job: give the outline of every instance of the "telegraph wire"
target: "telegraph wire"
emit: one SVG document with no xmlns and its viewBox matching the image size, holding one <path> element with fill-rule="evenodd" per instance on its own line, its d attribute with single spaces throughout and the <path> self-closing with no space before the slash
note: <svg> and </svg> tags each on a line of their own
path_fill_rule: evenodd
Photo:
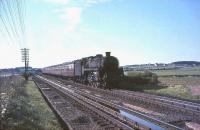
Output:
<svg viewBox="0 0 200 130">
<path fill-rule="evenodd" d="M 1 34 L 2 38 L 4 35 L 4 40 L 5 39 L 8 43 L 9 46 L 12 47 L 11 44 L 14 40 L 13 41 L 12 37 L 7 39 L 7 38 L 5 38 L 6 37 L 7 37 L 7 34 L 9 38 L 9 31 L 7 29 L 6 33 L 7 32 L 6 34 L 3 30 L 5 29 L 1 28 L 1 32 L 2 36 Z M 0 18 L 2 18 L 1 15 Z"/>
<path fill-rule="evenodd" d="M 17 26 L 15 21 L 14 20 L 15 14 L 13 12 L 13 8 L 11 6 L 9 1 L 6 2 L 8 9 L 8 11 L 10 15 L 10 18 L 12 22 L 13 27 L 12 25 L 15 35 L 16 35 L 16 39 L 18 42 L 18 39 L 20 43 L 20 34 L 19 34 Z"/>
<path fill-rule="evenodd" d="M 21 11 L 18 10 L 19 6 L 18 8 L 20 2 L 17 0 L 16 1 L 16 2 L 12 0 L 10 0 L 10 2 L 8 6 L 10 8 L 11 8 L 13 17 L 15 17 L 16 20 L 15 25 L 15 27 L 17 23 L 17 27 L 20 27 L 18 28 L 17 28 L 19 43 L 22 44 L 23 44 L 23 39 L 24 36 L 21 29 L 21 32 L 20 30 L 22 26 L 20 23 L 21 23 L 20 20 L 20 18 L 21 17 L 21 20 L 22 18 L 21 15 L 19 14 L 21 14 Z M 21 16 L 19 17 L 17 16 L 19 15 Z"/>
<path fill-rule="evenodd" d="M 11 5 L 10 6 L 13 11 L 13 15 L 15 16 L 16 22 L 15 24 L 17 24 L 18 29 L 17 27 L 18 33 L 19 35 L 20 33 L 19 38 L 19 43 L 22 44 L 23 44 L 23 35 L 20 30 L 21 28 L 20 21 L 19 23 L 18 13 L 21 13 L 16 11 L 18 10 L 14 7 L 18 5 L 15 5 L 13 1 L 11 1 Z"/>
<path fill-rule="evenodd" d="M 22 41 L 24 45 L 25 43 L 25 28 L 24 19 L 25 15 L 24 17 L 25 9 L 26 9 L 25 6 L 25 0 L 21 0 L 20 2 L 20 0 L 16 0 L 16 4 L 17 10 L 16 8 L 17 11 L 15 12 L 18 12 L 18 18 L 19 22 L 22 35 Z M 11 0 L 13 1 L 15 0 Z M 25 8 L 22 8 L 23 7 Z"/>
<path fill-rule="evenodd" d="M 0 14 L 0 18 L 4 26 L 4 28 L 8 36 L 9 38 L 10 36 L 10 41 L 13 42 L 14 42 L 14 40 L 7 26 L 5 21 L 1 15 Z M 3 34 L 3 31 L 2 32 Z"/>
<path fill-rule="evenodd" d="M 22 7 L 23 5 L 21 4 L 24 4 L 24 8 L 25 6 L 24 2 L 26 1 L 22 0 L 21 1 L 20 3 L 19 0 L 16 0 L 17 7 L 18 11 L 18 14 L 20 26 L 22 32 L 22 36 L 25 37 L 24 34 L 25 36 L 25 26 L 24 21 L 23 17 L 24 19 L 24 15 L 25 9 L 24 11 Z M 24 39 L 22 39 L 23 41 L 24 43 Z"/>
<path fill-rule="evenodd" d="M 15 40 L 15 39 L 13 35 L 14 34 L 14 30 L 10 20 L 9 15 L 6 8 L 4 3 L 3 0 L 2 0 L 1 5 L 2 8 L 5 13 L 4 16 L 5 16 L 4 18 L 2 14 L 1 17 L 1 19 L 6 30 L 6 31 L 11 39 L 12 39 L 13 43 Z M 11 31 L 12 32 L 9 31 L 10 29 Z"/>
<path fill-rule="evenodd" d="M 1 31 L 5 30 L 5 31 L 8 36 L 8 37 L 12 42 L 17 43 L 21 46 L 24 45 L 25 45 L 25 27 L 24 16 L 26 11 L 25 6 L 25 0 L 0 0 L 0 20 L 2 23 L 4 29 L 0 30 Z"/>
</svg>

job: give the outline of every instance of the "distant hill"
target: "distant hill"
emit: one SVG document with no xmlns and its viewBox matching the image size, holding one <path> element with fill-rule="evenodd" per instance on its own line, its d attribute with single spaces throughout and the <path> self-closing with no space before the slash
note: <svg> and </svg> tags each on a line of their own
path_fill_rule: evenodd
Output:
<svg viewBox="0 0 200 130">
<path fill-rule="evenodd" d="M 194 65 L 199 66 L 200 64 L 200 62 L 194 61 L 176 61 L 178 62 L 173 62 L 170 64 L 181 65 L 186 65 L 193 66 Z"/>
<path fill-rule="evenodd" d="M 13 74 L 19 74 L 24 72 L 24 67 L 15 67 L 17 68 L 12 68 L 0 69 L 0 74 L 8 74 L 6 73 Z M 32 67 L 30 67 L 27 69 L 32 70 Z"/>
</svg>

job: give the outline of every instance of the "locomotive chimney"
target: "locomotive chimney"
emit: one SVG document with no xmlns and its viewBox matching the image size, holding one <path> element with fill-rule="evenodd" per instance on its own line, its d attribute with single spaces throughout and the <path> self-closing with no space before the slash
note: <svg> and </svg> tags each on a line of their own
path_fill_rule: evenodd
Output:
<svg viewBox="0 0 200 130">
<path fill-rule="evenodd" d="M 106 57 L 110 57 L 111 52 L 106 52 Z"/>
</svg>

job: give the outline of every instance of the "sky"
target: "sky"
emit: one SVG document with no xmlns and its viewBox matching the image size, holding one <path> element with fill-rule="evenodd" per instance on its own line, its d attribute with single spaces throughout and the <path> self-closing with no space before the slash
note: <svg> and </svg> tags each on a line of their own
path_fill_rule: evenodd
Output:
<svg viewBox="0 0 200 130">
<path fill-rule="evenodd" d="M 20 49 L 25 47 L 30 49 L 30 66 L 35 67 L 43 67 L 57 64 L 82 58 L 82 57 L 93 56 L 97 54 L 101 54 L 105 55 L 105 51 L 110 51 L 112 55 L 118 58 L 121 66 L 122 65 L 156 63 L 168 63 L 176 61 L 186 61 L 184 60 L 200 61 L 200 0 L 26 0 L 26 16 L 24 17 L 25 25 L 25 43 L 9 42 L 7 38 L 0 34 L 0 68 L 5 68 L 23 66 Z"/>
</svg>

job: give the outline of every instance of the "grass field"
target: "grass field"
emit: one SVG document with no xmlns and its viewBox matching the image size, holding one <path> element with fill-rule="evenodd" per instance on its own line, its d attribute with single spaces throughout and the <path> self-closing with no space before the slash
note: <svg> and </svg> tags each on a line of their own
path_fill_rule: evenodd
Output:
<svg viewBox="0 0 200 130">
<path fill-rule="evenodd" d="M 33 81 L 28 81 L 28 82 L 24 84 L 20 83 L 19 84 L 15 84 L 14 91 L 11 96 L 9 100 L 9 103 L 6 114 L 4 118 L 4 130 L 58 130 L 62 129 L 62 128 L 56 117 L 43 98 L 41 94 L 38 90 Z M 24 80 L 22 79 L 20 78 L 20 80 Z"/>
<path fill-rule="evenodd" d="M 200 67 L 195 67 L 197 68 L 185 68 L 181 69 L 169 70 L 160 70 L 152 71 L 152 72 L 157 74 L 159 76 L 175 76 L 173 75 L 179 76 L 183 76 L 188 75 L 186 76 L 199 75 L 200 77 Z"/>
<path fill-rule="evenodd" d="M 185 99 L 200 101 L 200 95 L 192 95 L 188 87 L 186 87 L 182 85 L 176 85 L 174 86 L 168 87 L 157 89 L 145 89 L 142 91 L 146 92 L 155 93 L 161 95 L 171 96 Z"/>
<path fill-rule="evenodd" d="M 155 93 L 163 95 L 173 96 L 182 98 L 186 99 L 195 100 L 200 100 L 200 77 L 195 76 L 198 75 L 200 76 L 200 67 L 195 67 L 197 68 L 190 68 L 171 70 L 160 70 L 150 71 L 157 74 L 159 83 L 158 85 L 146 85 L 138 86 L 130 85 L 130 89 L 129 90 L 143 91 L 146 92 Z M 133 77 L 139 73 L 142 73 L 138 71 L 134 72 L 128 72 L 127 75 Z"/>
<path fill-rule="evenodd" d="M 186 76 L 199 75 L 200 77 L 200 67 L 196 67 L 192 68 L 184 68 L 180 69 L 168 70 L 149 70 L 149 71 L 158 75 L 159 76 Z M 131 72 L 127 72 L 128 77 L 129 76 L 133 76 L 137 74 L 143 72 L 141 71 L 129 71 Z"/>
<path fill-rule="evenodd" d="M 200 77 L 194 77 L 191 76 L 187 77 L 159 77 L 158 79 L 161 84 L 168 86 L 167 90 L 161 90 L 157 92 L 172 94 L 180 97 L 181 97 L 193 99 L 199 99 L 200 95 Z"/>
</svg>

